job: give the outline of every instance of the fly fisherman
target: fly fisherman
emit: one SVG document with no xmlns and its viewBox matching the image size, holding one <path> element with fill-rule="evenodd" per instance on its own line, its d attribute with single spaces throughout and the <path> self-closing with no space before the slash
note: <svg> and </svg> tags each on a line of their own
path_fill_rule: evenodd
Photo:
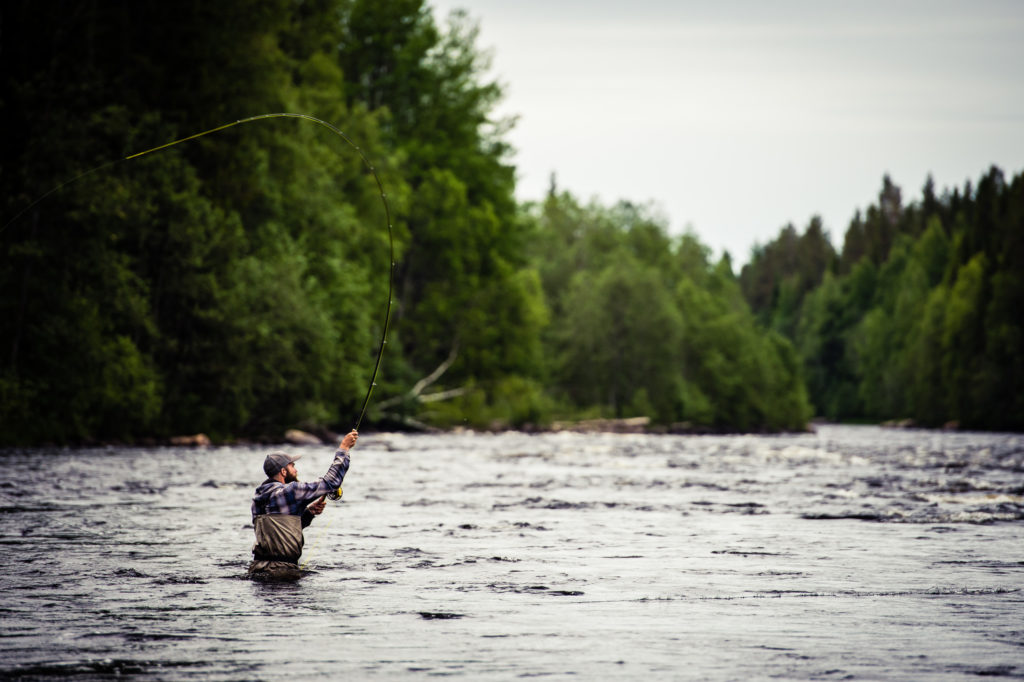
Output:
<svg viewBox="0 0 1024 682">
<path fill-rule="evenodd" d="M 274 452 L 266 457 L 263 467 L 268 478 L 256 489 L 251 508 L 256 539 L 253 549 L 253 559 L 248 571 L 251 578 L 259 580 L 293 580 L 302 576 L 298 564 L 304 542 L 302 529 L 309 525 L 315 516 L 321 514 L 326 504 L 325 496 L 338 490 L 350 465 L 349 449 L 355 445 L 359 434 L 354 429 L 344 437 L 326 474 L 313 482 L 298 482 L 295 463 L 302 455 L 293 456 L 283 452 Z"/>
</svg>

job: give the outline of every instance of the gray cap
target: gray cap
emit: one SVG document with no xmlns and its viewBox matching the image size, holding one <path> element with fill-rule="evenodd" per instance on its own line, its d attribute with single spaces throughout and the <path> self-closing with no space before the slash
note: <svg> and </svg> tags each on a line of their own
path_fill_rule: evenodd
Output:
<svg viewBox="0 0 1024 682">
<path fill-rule="evenodd" d="M 278 451 L 268 455 L 264 461 L 263 468 L 268 478 L 272 478 L 291 463 L 301 458 L 302 455 L 290 455 L 282 451 Z"/>
</svg>

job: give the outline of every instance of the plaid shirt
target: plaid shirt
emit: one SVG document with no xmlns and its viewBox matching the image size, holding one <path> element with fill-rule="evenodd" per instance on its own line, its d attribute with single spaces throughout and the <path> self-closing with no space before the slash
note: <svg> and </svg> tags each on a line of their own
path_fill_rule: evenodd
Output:
<svg viewBox="0 0 1024 682">
<path fill-rule="evenodd" d="M 311 519 L 313 514 L 306 512 L 307 506 L 319 498 L 339 488 L 350 465 L 350 458 L 347 450 L 339 448 L 331 465 L 326 474 L 315 481 L 283 483 L 268 479 L 256 489 L 251 508 L 253 519 L 262 514 L 276 514 L 303 515 L 303 526 L 308 525 L 307 516 Z"/>
</svg>

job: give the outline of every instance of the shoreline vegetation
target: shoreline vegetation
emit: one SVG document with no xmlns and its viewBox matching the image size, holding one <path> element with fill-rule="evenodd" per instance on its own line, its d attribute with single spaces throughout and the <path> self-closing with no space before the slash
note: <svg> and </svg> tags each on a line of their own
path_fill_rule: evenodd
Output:
<svg viewBox="0 0 1024 682">
<path fill-rule="evenodd" d="M 11 0 L 0 5 L 0 25 L 20 27 L 1 43 L 0 110 L 10 137 L 0 169 L 0 425 L 0 444 L 164 442 L 201 432 L 214 444 L 285 433 L 291 425 L 341 425 L 359 412 L 378 353 L 387 294 L 389 252 L 380 192 L 359 158 L 329 133 L 299 120 L 261 120 L 123 163 L 108 162 L 259 113 L 298 111 L 337 125 L 365 151 L 385 184 L 395 243 L 393 314 L 380 374 L 365 418 L 366 429 L 551 428 L 560 421 L 627 428 L 714 433 L 768 433 L 805 430 L 815 414 L 832 421 L 911 419 L 921 426 L 1024 431 L 1024 174 L 1008 179 L 995 167 L 962 188 L 938 190 L 929 179 L 913 202 L 885 175 L 877 202 L 852 218 L 839 251 L 817 217 L 800 233 L 790 224 L 736 273 L 730 254 L 716 258 L 692 231 L 676 236 L 652 204 L 584 202 L 552 182 L 546 196 L 525 203 L 516 200 L 514 155 L 505 135 L 514 122 L 494 115 L 503 88 L 487 78 L 487 58 L 477 47 L 478 26 L 463 11 L 437 19 L 424 1 L 325 0 L 297 5 L 233 0 L 185 6 L 162 2 L 80 4 L 73 22 L 57 0 Z"/>
<path fill-rule="evenodd" d="M 518 427 L 495 423 L 486 427 L 474 428 L 459 426 L 446 429 L 419 426 L 383 431 L 427 434 L 500 433 L 548 434 L 561 432 L 581 434 L 631 434 L 709 436 L 744 435 L 780 435 L 798 433 L 815 433 L 818 426 L 837 423 L 814 419 L 802 429 L 775 431 L 739 431 L 728 429 L 716 429 L 685 423 L 665 425 L 652 423 L 650 417 L 587 419 L 573 421 L 555 421 L 546 425 L 524 424 Z M 147 437 L 128 442 L 111 441 L 73 443 L 70 447 L 186 447 L 201 448 L 244 445 L 273 446 L 336 446 L 344 435 L 324 428 L 310 430 L 290 429 L 278 437 L 265 436 L 257 438 L 233 438 L 217 441 L 202 433 L 175 436 L 163 439 Z M 926 428 L 909 418 L 882 422 L 850 422 L 860 425 L 903 430 Z M 962 428 L 954 421 L 932 430 L 958 431 Z M 53 443 L 43 443 L 39 447 L 55 446 Z M 371 429 L 368 434 L 376 433 L 377 429 Z"/>
</svg>

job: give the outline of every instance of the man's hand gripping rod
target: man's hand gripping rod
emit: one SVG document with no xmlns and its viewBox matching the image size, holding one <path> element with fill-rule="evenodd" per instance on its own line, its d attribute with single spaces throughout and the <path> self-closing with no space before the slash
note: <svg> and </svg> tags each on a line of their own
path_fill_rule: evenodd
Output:
<svg viewBox="0 0 1024 682">
<path fill-rule="evenodd" d="M 341 449 L 349 450 L 355 445 L 358 438 L 358 431 L 354 429 L 344 436 L 340 445 Z M 340 487 L 335 491 L 328 493 L 327 497 L 333 501 L 341 498 L 343 494 L 343 489 Z"/>
</svg>

